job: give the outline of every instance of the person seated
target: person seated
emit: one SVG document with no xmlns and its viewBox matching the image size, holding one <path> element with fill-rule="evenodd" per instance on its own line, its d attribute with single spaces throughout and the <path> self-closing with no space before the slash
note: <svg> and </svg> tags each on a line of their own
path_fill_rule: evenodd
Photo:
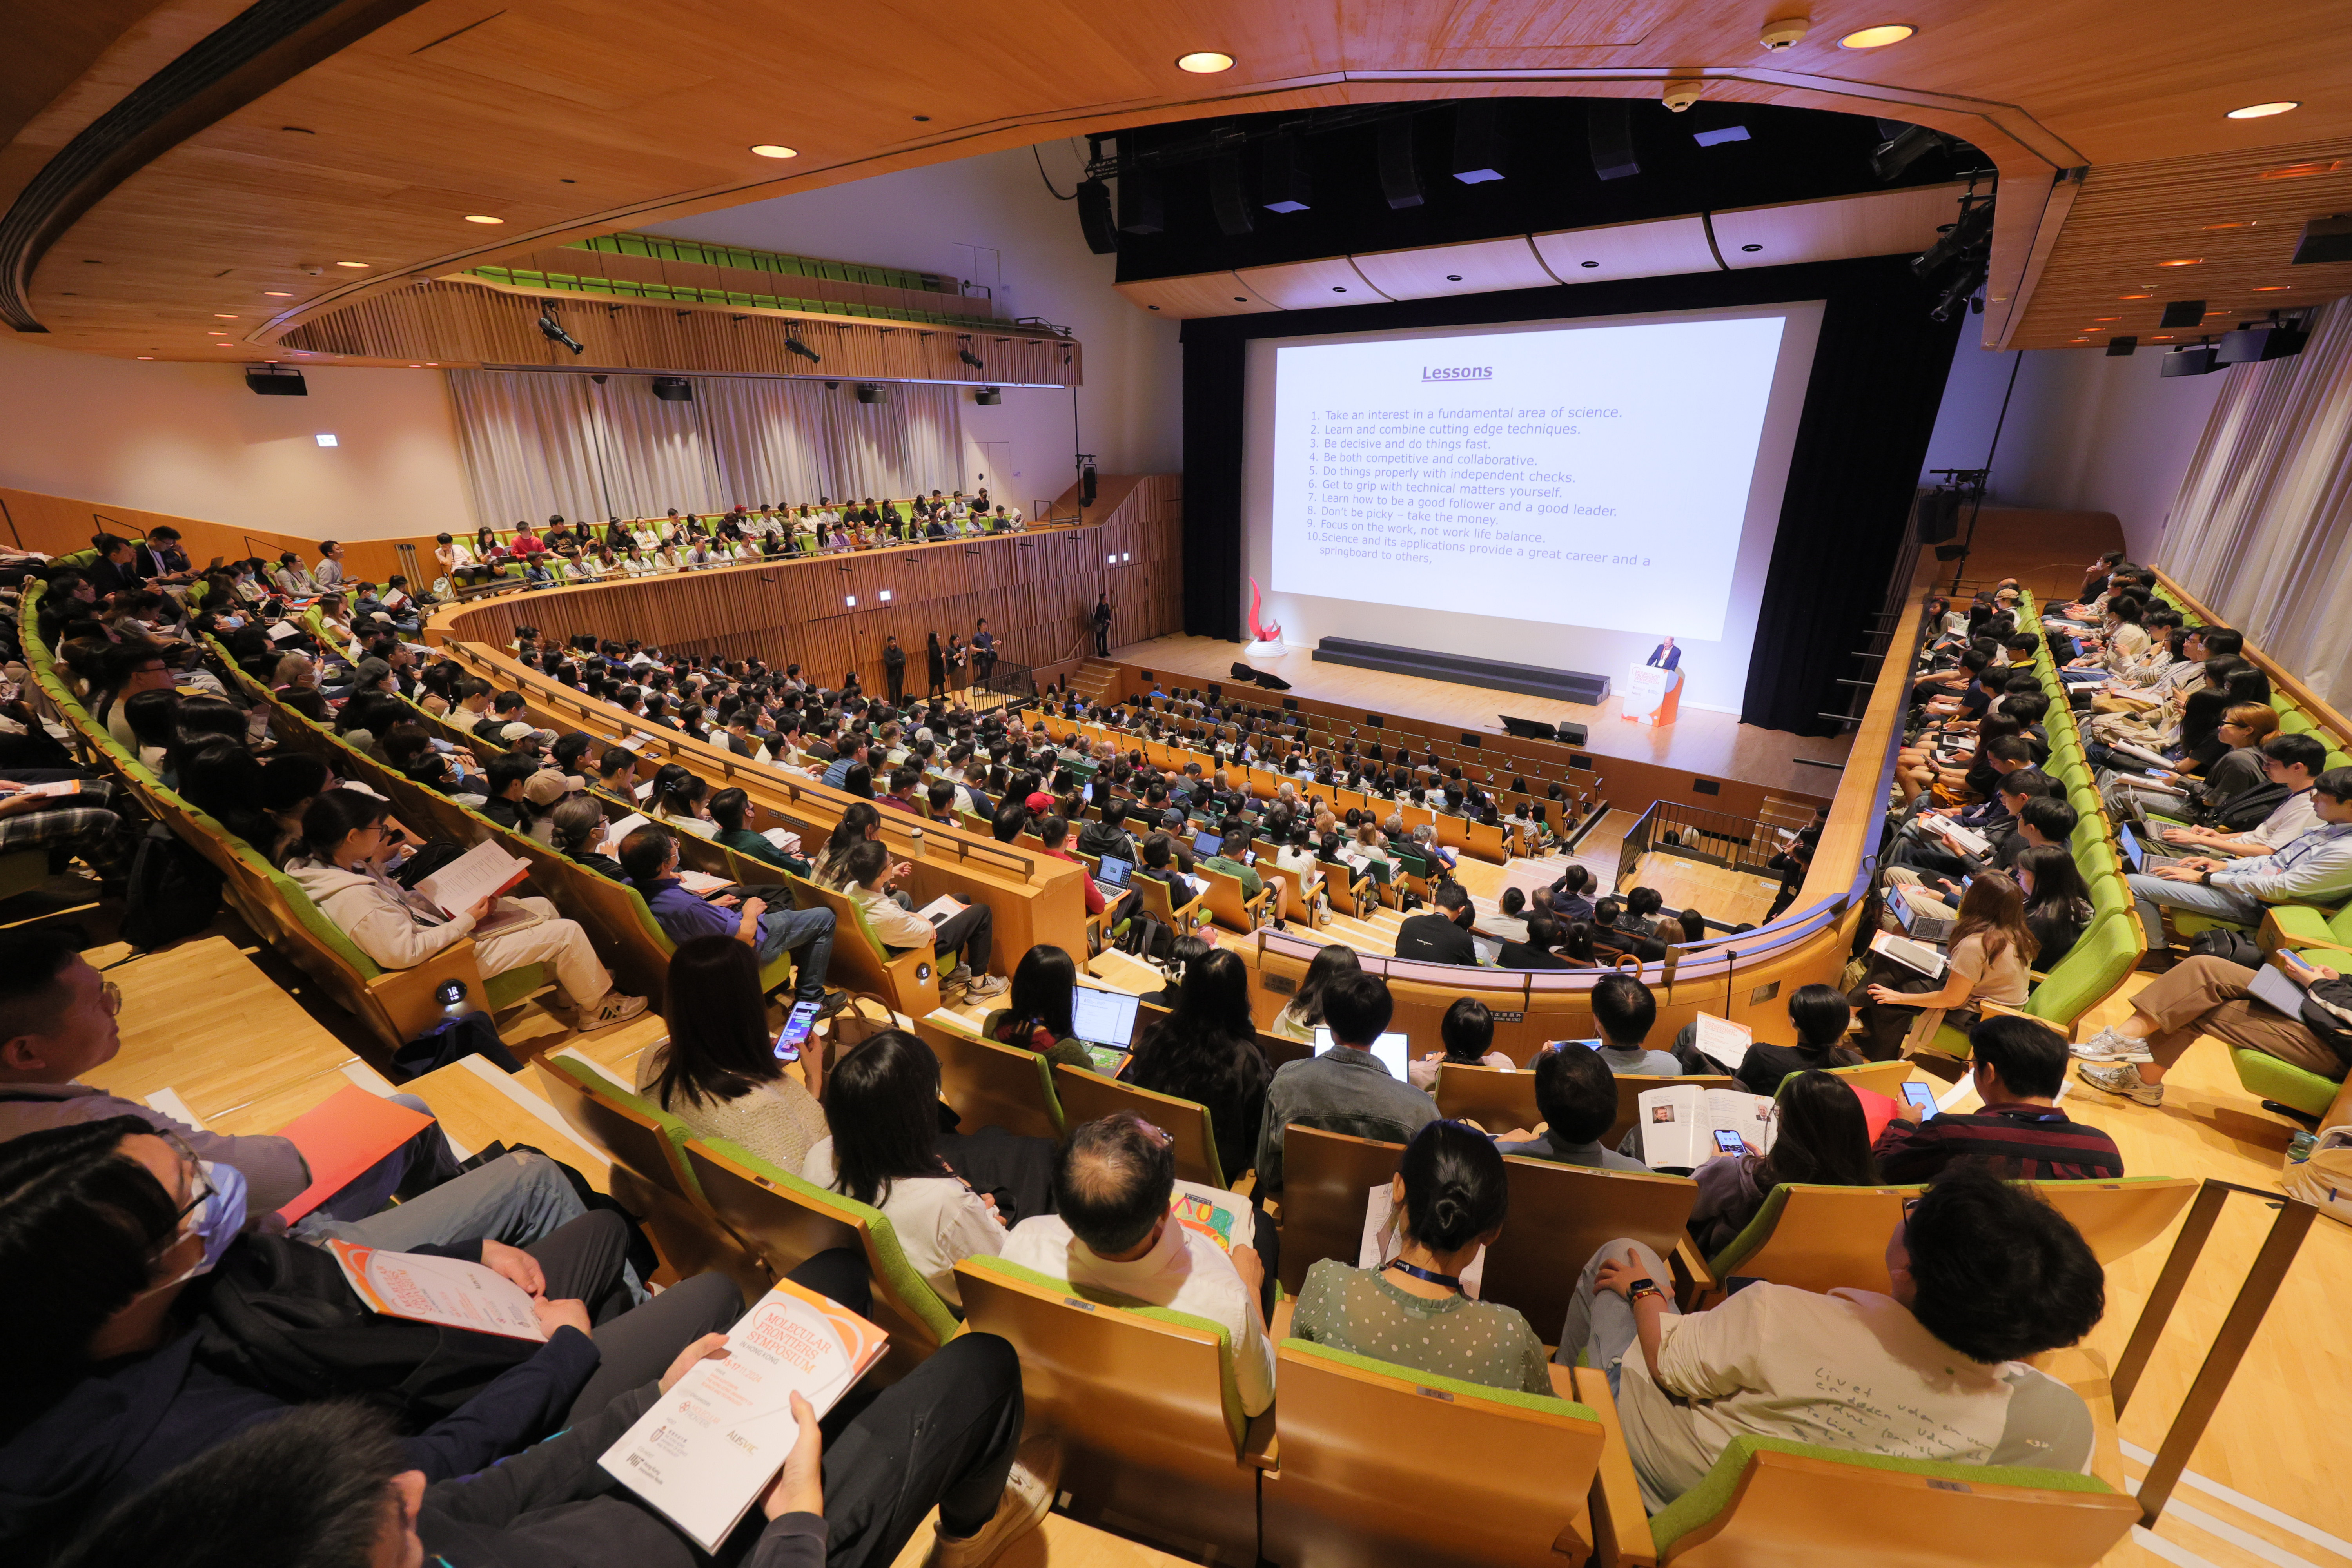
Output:
<svg viewBox="0 0 2352 1568">
<path fill-rule="evenodd" d="M 1134 874 L 1165 884 L 1172 913 L 1181 918 L 1202 896 L 1184 879 L 1176 843 L 1168 832 L 1152 832 L 1142 844 L 1143 861 L 1134 868 Z"/>
<path fill-rule="evenodd" d="M 1224 834 L 1217 854 L 1201 861 L 1202 867 L 1238 879 L 1244 899 L 1255 899 L 1264 891 L 1265 884 L 1258 872 L 1241 858 L 1248 850 L 1253 838 L 1253 829 L 1244 824 Z"/>
<path fill-rule="evenodd" d="M 478 810 L 490 821 L 516 832 L 530 835 L 536 817 L 534 807 L 526 797 L 526 786 L 540 772 L 536 759 L 512 751 L 493 755 L 488 768 L 483 792 L 487 798 Z"/>
<path fill-rule="evenodd" d="M 930 1048 L 908 1032 L 890 1028 L 871 1037 L 836 1064 L 824 1082 L 823 1106 L 830 1133 L 813 1147 L 797 1172 L 803 1179 L 881 1211 L 888 1218 L 908 1263 L 946 1303 L 961 1310 L 961 1301 L 953 1265 L 967 1256 L 1000 1254 L 1007 1233 L 994 1197 L 982 1195 L 952 1170 L 940 1152 L 940 1067 Z"/>
<path fill-rule="evenodd" d="M 1538 1130 L 1515 1130 L 1498 1134 L 1497 1147 L 1501 1153 L 1600 1169 L 1644 1171 L 1650 1168 L 1637 1159 L 1602 1147 L 1599 1142 L 1617 1119 L 1618 1094 L 1614 1073 L 1600 1059 L 1600 1054 L 1578 1041 L 1547 1044 L 1531 1064 L 1537 1107 L 1543 1120 Z"/>
<path fill-rule="evenodd" d="M 1715 1154 L 1694 1172 L 1699 1193 L 1686 1226 L 1703 1257 L 1713 1258 L 1731 1243 L 1755 1217 L 1774 1187 L 1785 1184 L 1874 1187 L 1885 1180 L 1874 1158 L 1862 1102 L 1851 1085 L 1827 1072 L 1808 1068 L 1794 1074 L 1780 1087 L 1773 1113 L 1775 1129 L 1769 1153 Z"/>
<path fill-rule="evenodd" d="M 1625 895 L 1617 924 L 1618 929 L 1629 936 L 1656 936 L 1659 915 L 1664 904 L 1663 895 L 1656 889 L 1638 885 Z"/>
<path fill-rule="evenodd" d="M 1094 1060 L 1072 1032 L 1073 991 L 1076 984 L 1077 966 L 1067 951 L 1052 944 L 1037 944 L 1023 956 L 1016 967 L 1004 1005 L 984 1016 L 981 1033 L 989 1039 L 1033 1051 L 1053 1064 L 1094 1070 Z"/>
<path fill-rule="evenodd" d="M 1948 940 L 1946 972 L 1939 984 L 1929 981 L 1914 969 L 1882 955 L 1873 957 L 1868 980 L 1850 999 L 1855 1002 L 1864 1029 L 1864 1053 L 1874 1060 L 1894 1060 L 1914 1031 L 1932 1037 L 1931 1025 L 1919 1019 L 1923 1010 L 1932 1015 L 1934 1024 L 1966 1028 L 1976 1020 L 1980 1000 L 2020 1008 L 2029 997 L 2030 970 L 2038 944 L 2024 922 L 2023 897 L 2016 882 L 2003 873 L 1987 870 L 1970 882 Z"/>
<path fill-rule="evenodd" d="M 1397 957 L 1434 963 L 1476 966 L 1480 961 L 1469 932 L 1475 912 L 1469 893 L 1456 881 L 1443 882 L 1432 891 L 1433 910 L 1408 917 L 1398 926 L 1394 948 Z"/>
<path fill-rule="evenodd" d="M 1260 1192 L 1279 1193 L 1282 1182 L 1282 1153 L 1286 1129 L 1292 1123 L 1381 1142 L 1404 1142 L 1439 1114 L 1429 1094 L 1394 1078 L 1370 1047 L 1388 1029 L 1395 1007 L 1384 978 L 1360 971 L 1333 976 L 1322 990 L 1322 1007 L 1334 1044 L 1318 1056 L 1279 1066 L 1270 1082 L 1255 1163 Z"/>
<path fill-rule="evenodd" d="M 747 945 L 725 936 L 702 936 L 682 942 L 671 957 L 667 973 L 665 1017 L 670 1032 L 638 1056 L 635 1088 L 702 1136 L 727 1139 L 782 1170 L 797 1172 L 829 1129 L 814 1093 L 777 1056 L 759 983 L 759 964 Z M 822 1089 L 822 1050 L 809 1047 L 802 1058 L 810 1079 Z"/>
<path fill-rule="evenodd" d="M 1171 1136 L 1129 1110 L 1073 1128 L 1054 1171 L 1055 1212 L 1024 1219 L 1007 1237 L 1001 1254 L 1007 1261 L 1067 1282 L 1079 1296 L 1113 1304 L 1139 1303 L 1205 1319 L 1228 1330 L 1235 1384 L 1244 1413 L 1255 1417 L 1271 1407 L 1275 1398 L 1275 1354 L 1263 1315 L 1263 1292 L 1271 1275 L 1254 1245 L 1231 1247 L 1171 1214 L 1171 1199 L 1247 1212 L 1245 1203 L 1228 1192 L 1175 1179 Z M 1255 1215 L 1253 1236 L 1271 1246 L 1276 1234 L 1263 1215 Z"/>
<path fill-rule="evenodd" d="M 1509 1069 L 1517 1066 L 1509 1056 L 1491 1049 L 1494 1029 L 1493 1014 L 1485 1003 L 1465 996 L 1451 1004 L 1441 1023 L 1442 1049 L 1408 1061 L 1407 1080 L 1412 1087 L 1433 1092 L 1443 1063 Z"/>
<path fill-rule="evenodd" d="M 38 1561 L 72 1525 L 163 1472 L 299 1401 L 370 1394 L 393 1405 L 407 1429 L 408 1462 L 439 1479 L 469 1473 L 520 1449 L 667 1364 L 683 1346 L 740 1315 L 741 1292 L 722 1274 L 698 1276 L 639 1307 L 624 1267 L 628 1226 L 615 1213 L 582 1214 L 524 1249 L 483 1237 L 417 1249 L 481 1264 L 529 1292 L 545 1342 L 410 1324 L 365 1311 L 331 1258 L 303 1241 L 247 1226 L 250 1193 L 236 1168 L 202 1159 L 173 1132 L 127 1116 L 52 1128 L 0 1143 L 0 1197 L 12 1219 L 0 1239 L 0 1267 L 10 1279 L 48 1279 L 58 1287 L 15 1327 L 21 1363 L 0 1392 L 0 1426 L 12 1436 L 0 1458 L 10 1550 Z M 226 1303 L 267 1301 L 268 1327 Z M 428 1377 L 430 1398 L 389 1386 Z"/>
<path fill-rule="evenodd" d="M 974 1001 L 1004 994 L 1008 982 L 987 972 L 992 943 L 992 909 L 975 900 L 935 925 L 911 913 L 894 900 L 887 884 L 912 875 L 912 862 L 894 861 L 887 846 L 876 838 L 856 843 L 845 858 L 843 892 L 862 911 L 874 936 L 892 957 L 919 948 L 937 948 L 941 992 L 960 991 Z"/>
<path fill-rule="evenodd" d="M 707 900 L 685 889 L 678 875 L 680 852 L 677 838 L 664 826 L 650 823 L 633 829 L 620 846 L 619 862 L 664 933 L 674 944 L 702 935 L 728 936 L 750 945 L 761 970 L 787 952 L 795 954 L 795 1000 L 824 1003 L 826 1016 L 841 1006 L 839 996 L 828 997 L 824 987 L 835 937 L 835 920 L 832 910 L 771 908 L 768 895 L 782 896 L 781 889 L 741 889 Z"/>
<path fill-rule="evenodd" d="M 1303 1042 L 1312 1041 L 1314 1028 L 1324 1026 L 1323 999 L 1329 983 L 1338 975 L 1360 972 L 1361 964 L 1357 950 L 1345 944 L 1332 943 L 1325 945 L 1310 963 L 1293 996 L 1277 1016 L 1268 1032 L 1286 1039 Z"/>
<path fill-rule="evenodd" d="M 1597 889 L 1597 879 L 1592 871 L 1580 863 L 1571 863 L 1544 892 L 1553 912 L 1563 923 L 1591 920 L 1595 907 L 1589 895 Z"/>
<path fill-rule="evenodd" d="M 2248 858 L 2233 859 L 2199 853 L 2149 873 L 2134 873 L 2127 878 L 2152 957 L 2170 952 L 2162 911 L 2174 907 L 2242 926 L 2258 926 L 2268 905 L 2284 900 L 2336 905 L 2352 889 L 2352 766 L 2320 773 L 2296 798 L 2307 799 L 2317 823 L 2273 851 L 2253 850 Z M 2303 768 L 2280 764 L 2273 750 L 2288 741 L 2315 742 L 2308 735 L 2273 736 L 2264 749 L 2273 752 L 2273 781 L 2294 784 Z M 2225 837 L 2197 841 L 2202 850 L 2234 851 L 2240 840 Z M 2267 830 L 2277 813 L 2254 833 Z"/>
<path fill-rule="evenodd" d="M 1766 1281 L 1751 1284 L 1705 1312 L 1679 1313 L 1666 1289 L 1673 1277 L 1652 1249 L 1623 1237 L 1605 1244 L 1587 1264 L 1563 1324 L 1555 1360 L 1605 1369 L 1645 1507 L 1654 1513 L 1701 1482 L 1731 1440 L 1743 1436 L 1773 1437 L 1895 1458 L 2084 1471 L 2095 1434 L 2088 1407 L 2066 1386 L 2023 1363 L 2027 1358 L 2079 1342 L 2105 1314 L 2104 1272 L 2082 1235 L 2035 1193 L 1965 1164 L 1949 1170 L 1903 1214 L 1887 1245 L 1888 1294 L 1847 1288 L 1825 1295 Z"/>
<path fill-rule="evenodd" d="M 1188 963 L 1171 1013 L 1144 1028 L 1122 1078 L 1137 1087 L 1201 1104 L 1209 1110 L 1221 1169 L 1229 1183 L 1238 1180 L 1255 1158 L 1273 1070 L 1256 1039 L 1252 1017 L 1248 968 L 1234 952 L 1210 947 Z"/>
<path fill-rule="evenodd" d="M 1734 1074 L 1748 1092 L 1768 1096 L 1776 1094 L 1783 1079 L 1797 1072 L 1861 1065 L 1866 1058 L 1843 1042 L 1853 1014 L 1846 997 L 1832 986 L 1819 984 L 1801 986 L 1789 997 L 1787 1013 L 1797 1038 L 1793 1046 L 1753 1040 Z M 1687 1026 L 1676 1038 L 1677 1056 L 1688 1065 L 1686 1070 L 1704 1073 L 1722 1070 L 1696 1051 L 1695 1026 Z M 1691 1055 L 1682 1056 L 1685 1035 L 1691 1037 Z"/>
<path fill-rule="evenodd" d="M 2352 984 L 2334 967 L 2279 965 L 2283 973 L 2305 989 L 2301 1013 L 2293 1016 L 2252 999 L 2256 971 L 2214 955 L 2189 956 L 2132 996 L 2132 1016 L 2068 1049 L 2082 1060 L 2076 1077 L 2095 1089 L 2151 1107 L 2163 1104 L 2163 1077 L 2200 1035 L 2213 1035 L 2233 1047 L 2257 1051 L 2332 1081 L 2343 1082 L 2352 1058 Z"/>
<path fill-rule="evenodd" d="M 714 841 L 748 858 L 790 874 L 805 877 L 811 869 L 810 863 L 778 847 L 772 841 L 749 828 L 750 801 L 746 791 L 731 786 L 710 795 L 708 803 L 709 816 L 715 827 Z"/>
<path fill-rule="evenodd" d="M 1973 1113 L 1944 1112 L 1915 1122 L 1906 1105 L 1882 1131 L 1874 1151 L 1888 1183 L 1925 1182 L 1959 1160 L 1985 1160 L 2008 1175 L 2021 1179 L 2116 1179 L 2125 1174 L 2123 1160 L 2112 1138 L 2100 1130 L 2074 1121 L 2055 1104 L 2068 1061 L 2068 1042 L 2048 1025 L 2020 1014 L 1980 1018 L 1969 1030 L 1972 1081 L 1983 1108 Z"/>
<path fill-rule="evenodd" d="M 1531 912 L 1525 921 L 1526 934 L 1525 941 L 1503 943 L 1497 957 L 1497 966 L 1508 970 L 1565 970 L 1571 966 L 1552 951 L 1559 940 L 1559 929 L 1551 915 Z"/>
<path fill-rule="evenodd" d="M 618 993 L 583 929 L 541 898 L 491 898 L 450 915 L 394 880 L 386 869 L 402 852 L 398 840 L 385 833 L 386 802 L 353 789 L 329 789 L 317 795 L 304 814 L 302 849 L 286 869 L 314 904 L 371 960 L 387 970 L 411 968 L 460 940 L 474 936 L 476 962 L 485 978 L 541 962 L 553 972 L 557 991 L 551 1008 L 584 1033 L 613 1026 L 645 1012 L 647 999 Z M 500 924 L 490 934 L 476 936 L 476 927 L 496 915 Z"/>
<path fill-rule="evenodd" d="M 613 858 L 603 805 L 589 795 L 580 795 L 567 798 L 553 808 L 547 820 L 548 844 L 561 854 L 614 880 L 625 882 L 629 879 L 620 862 Z"/>
<path fill-rule="evenodd" d="M 1612 973 L 1596 983 L 1591 994 L 1591 1005 L 1601 1043 L 1593 1052 L 1612 1073 L 1640 1076 L 1676 1076 L 1682 1072 L 1681 1063 L 1670 1053 L 1647 1047 L 1644 1042 L 1656 1021 L 1657 1003 L 1648 985 L 1630 974 Z"/>
<path fill-rule="evenodd" d="M 1381 1269 L 1364 1269 L 1328 1257 L 1315 1261 L 1306 1275 L 1289 1328 L 1292 1337 L 1407 1368 L 1487 1386 L 1549 1396 L 1555 1392 L 1541 1341 L 1517 1309 L 1471 1299 L 1462 1289 L 1462 1272 L 1498 1237 L 1508 1212 L 1509 1185 L 1502 1157 L 1488 1138 L 1466 1123 L 1433 1120 L 1410 1138 L 1389 1191 L 1402 1223 L 1399 1255 Z"/>
</svg>

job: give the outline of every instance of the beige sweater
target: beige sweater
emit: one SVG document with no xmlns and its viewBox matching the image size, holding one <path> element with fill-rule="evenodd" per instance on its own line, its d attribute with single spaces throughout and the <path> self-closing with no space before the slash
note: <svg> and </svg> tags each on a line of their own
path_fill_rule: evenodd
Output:
<svg viewBox="0 0 2352 1568">
<path fill-rule="evenodd" d="M 788 1073 L 730 1101 L 698 1100 L 680 1088 L 667 1109 L 700 1136 L 730 1141 L 773 1166 L 797 1174 L 812 1148 L 830 1135 L 824 1111 L 795 1074 Z M 639 1054 L 635 1082 L 638 1092 L 657 1104 L 654 1086 L 664 1069 L 668 1042 L 664 1038 Z"/>
</svg>

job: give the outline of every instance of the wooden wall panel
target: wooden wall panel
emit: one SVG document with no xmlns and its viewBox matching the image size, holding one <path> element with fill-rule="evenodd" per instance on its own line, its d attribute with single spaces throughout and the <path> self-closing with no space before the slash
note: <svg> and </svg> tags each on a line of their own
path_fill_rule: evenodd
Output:
<svg viewBox="0 0 2352 1568">
<path fill-rule="evenodd" d="M 14 547 L 55 555 L 89 548 L 91 536 L 101 528 L 119 536 L 136 538 L 153 526 L 168 525 L 180 530 L 192 562 L 200 569 L 215 554 L 231 560 L 257 556 L 268 561 L 289 550 L 299 552 L 307 563 L 317 561 L 319 541 L 183 516 L 0 487 L 0 529 Z M 345 564 L 350 576 L 379 582 L 403 569 L 393 539 L 346 542 Z M 414 542 L 427 582 L 435 569 L 429 534 Z"/>
<path fill-rule="evenodd" d="M 884 690 L 884 637 L 896 634 L 908 654 L 908 689 L 919 694 L 925 683 L 924 634 L 971 636 L 980 616 L 988 617 L 1004 662 L 1044 666 L 1066 660 L 1087 647 L 1089 616 L 1098 593 L 1109 593 L 1118 612 L 1115 633 L 1122 642 L 1166 635 L 1181 629 L 1181 510 L 1179 475 L 1105 479 L 1101 520 L 1075 527 L 717 569 L 699 573 L 506 595 L 468 605 L 442 619 L 448 637 L 503 648 L 525 625 L 557 641 L 582 635 L 635 639 L 670 653 L 761 658 L 775 665 L 798 662 L 812 678 L 835 686 L 852 669 L 868 691 Z M 1075 510 L 1075 497 L 1065 497 L 1055 510 Z"/>
</svg>

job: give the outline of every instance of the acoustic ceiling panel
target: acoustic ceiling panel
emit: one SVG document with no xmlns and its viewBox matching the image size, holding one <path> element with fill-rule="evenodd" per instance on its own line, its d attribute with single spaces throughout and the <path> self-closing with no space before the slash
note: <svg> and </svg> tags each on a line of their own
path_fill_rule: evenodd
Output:
<svg viewBox="0 0 2352 1568">
<path fill-rule="evenodd" d="M 1920 252 L 1936 241 L 1939 226 L 1957 222 L 1965 182 L 1951 183 L 1717 213 L 1711 217 L 1717 242 L 1727 268 L 1752 268 Z"/>
<path fill-rule="evenodd" d="M 1575 283 L 1717 270 L 1717 264 L 1707 241 L 1704 220 L 1697 215 L 1532 235 L 1532 247 L 1551 274 L 1563 282 Z"/>
<path fill-rule="evenodd" d="M 1381 300 L 1387 297 L 1370 285 L 1349 259 L 1342 258 L 1237 269 L 1236 274 L 1247 290 L 1284 309 L 1297 310 Z"/>
<path fill-rule="evenodd" d="M 1357 269 L 1377 289 L 1392 299 L 1417 299 L 1550 286 L 1554 281 L 1537 258 L 1524 236 L 1473 243 L 1356 255 L 1353 258 Z"/>
<path fill-rule="evenodd" d="M 1173 319 L 1267 312 L 1283 307 L 1257 293 L 1231 270 L 1118 283 L 1118 289 L 1141 309 Z"/>
</svg>

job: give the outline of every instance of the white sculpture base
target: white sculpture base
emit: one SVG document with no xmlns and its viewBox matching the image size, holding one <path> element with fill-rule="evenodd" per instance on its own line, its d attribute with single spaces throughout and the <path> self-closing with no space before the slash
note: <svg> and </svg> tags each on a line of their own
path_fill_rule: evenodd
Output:
<svg viewBox="0 0 2352 1568">
<path fill-rule="evenodd" d="M 1255 658 L 1277 658 L 1286 655 L 1288 650 L 1286 646 L 1278 642 L 1252 641 L 1245 646 L 1245 656 Z"/>
</svg>

